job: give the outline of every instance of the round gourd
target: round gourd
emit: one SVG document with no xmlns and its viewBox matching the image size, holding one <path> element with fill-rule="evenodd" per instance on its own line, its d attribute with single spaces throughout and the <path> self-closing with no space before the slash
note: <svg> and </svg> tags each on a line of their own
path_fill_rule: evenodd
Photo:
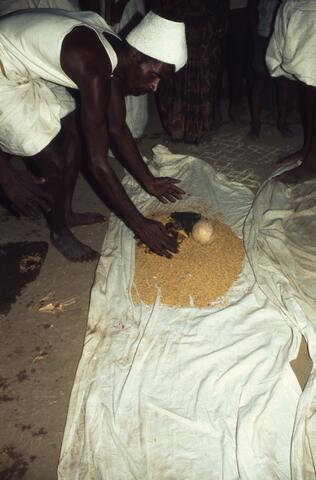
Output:
<svg viewBox="0 0 316 480">
<path fill-rule="evenodd" d="M 200 219 L 193 227 L 192 232 L 191 234 L 193 239 L 197 242 L 203 245 L 207 245 L 211 243 L 214 239 L 215 232 L 214 227 L 211 221 L 207 219 Z"/>
</svg>

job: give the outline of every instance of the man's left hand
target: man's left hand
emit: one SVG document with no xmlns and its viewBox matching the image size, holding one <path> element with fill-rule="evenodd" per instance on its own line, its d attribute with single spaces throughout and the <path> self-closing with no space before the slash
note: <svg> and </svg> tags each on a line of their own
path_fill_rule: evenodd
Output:
<svg viewBox="0 0 316 480">
<path fill-rule="evenodd" d="M 158 178 L 153 178 L 149 185 L 146 185 L 146 191 L 150 194 L 158 198 L 162 203 L 175 202 L 180 199 L 181 199 L 185 192 L 175 184 L 180 183 L 180 180 L 174 178 L 166 177 L 156 177 Z"/>
</svg>

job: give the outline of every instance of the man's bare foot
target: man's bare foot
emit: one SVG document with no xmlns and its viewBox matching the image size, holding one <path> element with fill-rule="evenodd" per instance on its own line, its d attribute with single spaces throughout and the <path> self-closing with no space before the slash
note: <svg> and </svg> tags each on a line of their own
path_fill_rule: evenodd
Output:
<svg viewBox="0 0 316 480">
<path fill-rule="evenodd" d="M 105 217 L 102 215 L 98 213 L 89 213 L 91 212 L 83 213 L 78 213 L 72 212 L 68 215 L 68 219 L 67 223 L 69 227 L 79 226 L 86 225 L 91 225 L 97 223 L 102 223 L 105 221 Z"/>
<path fill-rule="evenodd" d="M 285 124 L 278 124 L 277 127 L 281 134 L 285 137 L 289 138 L 293 137 L 294 134 L 292 130 Z"/>
<path fill-rule="evenodd" d="M 83 244 L 74 236 L 70 230 L 64 230 L 60 232 L 51 232 L 51 242 L 61 254 L 71 262 L 80 262 L 91 261 L 95 260 L 99 257 L 98 253 L 89 247 Z"/>
<path fill-rule="evenodd" d="M 256 140 L 258 140 L 260 136 L 261 125 L 259 124 L 254 124 L 252 123 L 249 131 L 247 135 L 247 138 L 253 141 Z"/>
<path fill-rule="evenodd" d="M 301 183 L 302 183 L 316 177 L 316 171 L 315 167 L 311 168 L 307 166 L 301 165 L 274 178 L 277 180 L 288 185 L 295 185 Z"/>
<path fill-rule="evenodd" d="M 280 157 L 277 161 L 276 164 L 291 163 L 297 163 L 298 166 L 302 164 L 304 157 L 304 153 L 302 149 L 298 151 L 288 155 Z"/>
</svg>

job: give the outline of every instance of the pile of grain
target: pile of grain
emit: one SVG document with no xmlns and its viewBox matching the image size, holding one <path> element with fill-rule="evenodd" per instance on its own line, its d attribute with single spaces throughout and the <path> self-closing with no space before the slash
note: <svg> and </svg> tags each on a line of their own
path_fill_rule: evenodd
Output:
<svg viewBox="0 0 316 480">
<path fill-rule="evenodd" d="M 161 288 L 161 303 L 170 306 L 182 307 L 191 305 L 190 296 L 196 307 L 206 307 L 227 292 L 237 278 L 241 270 L 245 253 L 242 242 L 230 228 L 218 219 L 213 218 L 216 236 L 212 244 L 204 246 L 197 243 L 191 238 L 185 239 L 179 247 L 179 253 L 173 256 L 172 260 L 150 253 L 146 253 L 143 247 L 136 246 L 136 261 L 134 279 L 134 286 L 132 290 L 132 296 L 134 303 L 138 303 L 140 297 L 145 304 L 153 304 L 157 294 L 157 287 Z M 159 215 L 156 219 L 165 224 L 170 218 L 166 215 Z"/>
</svg>

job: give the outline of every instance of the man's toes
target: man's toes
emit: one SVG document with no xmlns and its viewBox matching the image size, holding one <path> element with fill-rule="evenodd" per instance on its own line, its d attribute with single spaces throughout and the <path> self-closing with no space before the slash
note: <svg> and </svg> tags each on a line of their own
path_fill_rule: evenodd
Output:
<svg viewBox="0 0 316 480">
<path fill-rule="evenodd" d="M 51 235 L 51 239 L 52 243 L 61 254 L 71 262 L 81 262 L 92 261 L 96 260 L 100 256 L 97 252 L 88 246 L 83 244 L 69 231 L 65 231 L 57 234 L 55 233 Z"/>
<path fill-rule="evenodd" d="M 85 254 L 83 259 L 80 261 L 92 261 L 97 260 L 100 256 L 100 254 L 91 248 L 90 247 L 86 247 L 88 250 Z"/>
</svg>

